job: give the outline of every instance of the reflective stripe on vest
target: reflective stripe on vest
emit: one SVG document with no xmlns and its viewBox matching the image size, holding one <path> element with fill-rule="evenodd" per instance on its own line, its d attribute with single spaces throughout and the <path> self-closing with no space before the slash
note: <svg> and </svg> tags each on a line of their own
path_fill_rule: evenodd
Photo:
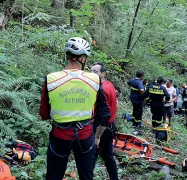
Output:
<svg viewBox="0 0 187 180">
<path fill-rule="evenodd" d="M 79 121 L 89 119 L 92 117 L 92 110 L 94 109 L 94 105 L 96 100 L 97 92 L 98 91 L 100 86 L 99 83 L 99 76 L 93 73 L 86 73 L 82 71 L 78 70 L 75 71 L 65 70 L 64 71 L 52 73 L 47 76 L 47 85 L 49 97 L 49 101 L 51 108 L 51 117 L 55 122 L 62 123 Z"/>
<path fill-rule="evenodd" d="M 50 114 L 53 120 L 55 114 L 57 114 L 61 116 L 68 116 L 66 117 L 77 116 L 81 117 L 88 116 L 92 116 L 92 110 L 84 111 L 71 111 L 73 112 L 67 111 L 53 110 L 51 110 L 51 114 Z"/>
<path fill-rule="evenodd" d="M 51 91 L 55 89 L 65 83 L 73 79 L 79 79 L 89 84 L 94 89 L 95 89 L 97 92 L 99 88 L 99 84 L 98 82 L 94 82 L 93 80 L 89 78 L 84 76 L 84 72 L 82 71 L 78 71 L 77 73 L 69 71 L 69 72 L 66 70 L 62 71 L 66 73 L 66 76 L 62 77 L 62 78 L 55 80 L 57 81 L 52 82 L 47 85 L 48 89 L 48 91 Z"/>
<path fill-rule="evenodd" d="M 130 90 L 139 91 L 141 90 L 133 87 L 129 87 L 132 89 Z"/>
<path fill-rule="evenodd" d="M 162 90 L 150 88 L 149 91 L 150 94 L 153 94 L 164 95 L 164 91 Z"/>
</svg>

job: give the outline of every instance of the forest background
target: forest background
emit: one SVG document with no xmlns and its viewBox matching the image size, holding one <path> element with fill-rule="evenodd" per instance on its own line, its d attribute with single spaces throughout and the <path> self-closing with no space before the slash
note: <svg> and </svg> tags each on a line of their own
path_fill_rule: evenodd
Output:
<svg viewBox="0 0 187 180">
<path fill-rule="evenodd" d="M 51 128 L 51 120 L 45 121 L 40 120 L 39 109 L 41 90 L 44 81 L 44 77 L 49 73 L 60 70 L 65 67 L 64 54 L 63 50 L 66 41 L 73 36 L 78 36 L 85 37 L 92 45 L 92 55 L 85 70 L 89 70 L 90 65 L 96 61 L 102 61 L 107 65 L 108 79 L 112 81 L 119 93 L 119 100 L 120 108 L 116 120 L 118 128 L 121 132 L 127 133 L 131 132 L 130 125 L 120 118 L 123 113 L 132 111 L 129 101 L 129 89 L 127 85 L 127 80 L 134 76 L 136 71 L 140 69 L 144 70 L 146 79 L 152 80 L 160 76 L 173 79 L 177 86 L 186 82 L 187 72 L 187 2 L 184 0 L 0 0 L 0 101 L 0 153 L 4 153 L 7 150 L 5 146 L 11 139 L 21 139 L 33 145 L 38 150 L 38 156 L 33 162 L 24 167 L 12 167 L 13 174 L 22 179 L 32 179 L 39 180 L 44 179 L 46 168 L 46 151 L 48 143 L 48 135 Z M 168 156 L 178 164 L 177 170 L 181 171 L 181 165 L 182 161 L 187 155 L 186 148 L 187 146 L 185 136 L 187 135 L 187 131 L 184 127 L 180 117 L 176 116 L 174 119 L 174 129 L 180 134 L 174 135 L 171 142 L 167 146 L 176 148 L 181 151 L 181 156 Z M 163 174 L 148 170 L 145 164 L 134 168 L 129 165 L 125 168 L 119 168 L 119 174 L 122 179 L 158 179 L 163 177 Z M 107 179 L 108 177 L 102 161 L 99 160 L 95 169 L 95 179 Z M 74 160 L 70 158 L 67 171 L 75 171 Z M 151 115 L 149 111 L 145 111 L 144 117 L 147 121 L 151 121 Z M 147 130 L 146 132 L 149 136 L 152 132 Z M 128 162 L 128 157 L 123 160 Z"/>
</svg>

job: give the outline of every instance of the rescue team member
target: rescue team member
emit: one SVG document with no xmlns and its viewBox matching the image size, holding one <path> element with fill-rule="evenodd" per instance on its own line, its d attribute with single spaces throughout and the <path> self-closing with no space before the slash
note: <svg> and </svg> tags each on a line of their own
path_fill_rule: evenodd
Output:
<svg viewBox="0 0 187 180">
<path fill-rule="evenodd" d="M 108 108 L 111 114 L 111 118 L 109 120 L 105 119 L 101 120 L 100 113 L 98 113 L 99 109 L 97 107 L 97 102 L 96 105 L 95 110 L 96 114 L 94 117 L 94 131 L 96 131 L 96 130 L 99 125 L 108 127 L 104 130 L 104 132 L 102 136 L 101 135 L 100 143 L 95 143 L 100 145 L 99 146 L 96 156 L 96 160 L 97 160 L 98 152 L 104 161 L 111 180 L 118 180 L 117 168 L 113 153 L 113 144 L 112 146 L 114 134 L 116 129 L 115 127 L 114 120 L 116 116 L 117 107 L 116 92 L 114 87 L 111 82 L 106 80 L 105 78 L 106 74 L 106 68 L 104 64 L 99 62 L 92 64 L 91 71 L 99 75 L 101 79 L 101 83 L 102 89 L 104 93 L 104 97 L 103 97 L 107 103 Z M 97 141 L 97 134 L 96 132 L 95 138 Z"/>
<path fill-rule="evenodd" d="M 174 102 L 175 102 L 177 97 L 176 94 L 176 89 L 172 86 L 172 82 L 174 82 L 170 79 L 169 78 L 166 82 L 166 89 L 170 96 L 170 102 L 166 103 L 164 106 L 164 114 L 163 121 L 165 124 L 166 118 L 167 116 L 168 118 L 169 123 L 168 126 L 171 126 L 171 121 L 174 114 Z"/>
<path fill-rule="evenodd" d="M 187 121 L 186 117 L 187 113 L 187 88 L 186 84 L 183 84 L 182 87 L 183 87 L 182 96 L 183 103 L 182 104 L 182 114 L 185 118 Z"/>
<path fill-rule="evenodd" d="M 132 113 L 134 121 L 133 124 L 136 128 L 136 131 L 134 132 L 137 136 L 140 133 L 138 129 L 141 127 L 141 124 L 143 112 L 143 98 L 144 88 L 142 80 L 144 75 L 144 72 L 142 71 L 137 71 L 136 76 L 136 77 L 128 81 L 128 84 L 131 88 L 130 98 L 133 106 L 133 113 Z"/>
<path fill-rule="evenodd" d="M 149 97 L 150 101 L 150 104 L 152 116 L 152 127 L 157 127 L 161 125 L 163 116 L 164 114 L 164 107 L 163 100 L 165 96 L 166 101 L 168 101 L 170 100 L 170 96 L 167 91 L 165 87 L 161 85 L 164 83 L 164 79 L 162 77 L 158 77 L 157 82 L 151 85 L 149 85 L 144 94 L 144 95 L 145 98 Z"/>
<path fill-rule="evenodd" d="M 177 85 L 174 85 L 174 87 L 176 90 L 176 100 L 174 102 L 174 113 L 177 114 L 178 108 L 177 107 L 177 103 L 180 92 L 178 87 L 177 89 Z"/>
<path fill-rule="evenodd" d="M 90 47 L 87 41 L 78 37 L 74 38 L 70 38 L 65 47 L 66 59 L 68 62 L 67 68 L 64 70 L 52 73 L 47 75 L 46 81 L 43 87 L 40 108 L 40 114 L 42 119 L 53 119 L 53 126 L 49 137 L 50 141 L 47 153 L 47 171 L 46 180 L 61 180 L 64 176 L 67 165 L 69 155 L 71 150 L 73 151 L 79 175 L 79 180 L 93 180 L 93 173 L 95 162 L 95 156 L 96 150 L 94 142 L 95 141 L 92 127 L 90 120 L 92 117 L 92 111 L 97 98 L 102 98 L 102 92 L 100 86 L 100 79 L 98 75 L 94 73 L 87 73 L 83 71 L 87 58 L 90 54 Z M 106 107 L 106 103 L 101 99 L 99 106 L 101 112 L 100 116 L 108 122 L 110 118 L 110 113 Z M 99 127 L 97 135 L 97 145 L 99 144 L 99 140 L 105 127 Z"/>
</svg>

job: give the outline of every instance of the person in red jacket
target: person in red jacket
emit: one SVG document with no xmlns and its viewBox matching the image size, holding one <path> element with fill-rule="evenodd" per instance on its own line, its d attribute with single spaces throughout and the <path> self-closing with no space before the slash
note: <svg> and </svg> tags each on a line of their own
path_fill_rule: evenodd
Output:
<svg viewBox="0 0 187 180">
<path fill-rule="evenodd" d="M 42 90 L 42 94 L 40 106 L 40 115 L 42 119 L 52 119 L 53 121 L 52 130 L 49 136 L 49 144 L 47 154 L 47 171 L 46 180 L 62 180 L 65 173 L 70 152 L 73 151 L 80 180 L 93 180 L 93 173 L 95 162 L 95 154 L 96 152 L 95 143 L 97 147 L 101 137 L 111 116 L 110 111 L 104 98 L 103 90 L 102 90 L 99 76 L 94 73 L 83 72 L 85 64 L 90 53 L 90 47 L 88 42 L 82 38 L 76 37 L 74 38 L 70 38 L 66 45 L 65 50 L 66 59 L 68 62 L 67 68 L 64 70 L 48 74 Z M 101 118 L 102 123 L 97 130 L 97 140 L 95 140 L 91 121 L 96 100 L 99 100 L 99 109 L 102 111 Z"/>
<path fill-rule="evenodd" d="M 98 106 L 98 102 L 96 101 L 95 111 L 94 120 L 94 131 L 96 132 L 95 137 L 95 141 L 100 140 L 100 143 L 96 143 L 99 144 L 98 149 L 96 156 L 96 161 L 99 153 L 100 155 L 104 161 L 111 180 L 118 180 L 118 176 L 116 164 L 113 154 L 113 140 L 114 134 L 116 130 L 114 122 L 116 116 L 117 106 L 116 91 L 112 83 L 111 82 L 106 80 L 106 68 L 104 64 L 100 62 L 98 62 L 93 64 L 91 68 L 91 72 L 93 72 L 99 75 L 101 79 L 101 85 L 104 93 L 104 97 L 103 98 L 107 103 L 108 108 L 110 111 L 111 116 L 107 124 L 104 124 L 106 127 L 104 132 L 101 137 L 98 140 L 97 129 L 99 125 L 103 126 L 103 123 L 102 118 L 100 115 L 104 112 L 101 112 L 101 110 Z"/>
</svg>

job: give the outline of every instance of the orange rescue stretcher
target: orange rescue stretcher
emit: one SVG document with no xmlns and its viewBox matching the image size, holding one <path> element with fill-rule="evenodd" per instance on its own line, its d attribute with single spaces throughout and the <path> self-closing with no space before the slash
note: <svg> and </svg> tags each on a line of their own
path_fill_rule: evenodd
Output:
<svg viewBox="0 0 187 180">
<path fill-rule="evenodd" d="M 168 161 L 166 158 L 162 157 L 160 157 L 156 158 L 152 156 L 153 150 L 153 145 L 151 144 L 146 140 L 142 138 L 128 134 L 116 133 L 114 137 L 113 142 L 114 154 L 115 154 L 119 156 L 119 151 L 121 155 L 122 154 L 125 154 L 130 156 L 130 159 L 137 158 L 143 158 L 146 160 L 151 161 L 155 161 L 160 164 L 167 165 L 171 167 L 175 167 L 175 163 L 173 162 Z M 161 149 L 170 153 L 174 154 L 178 154 L 178 152 L 174 150 L 165 147 L 161 147 Z"/>
</svg>

